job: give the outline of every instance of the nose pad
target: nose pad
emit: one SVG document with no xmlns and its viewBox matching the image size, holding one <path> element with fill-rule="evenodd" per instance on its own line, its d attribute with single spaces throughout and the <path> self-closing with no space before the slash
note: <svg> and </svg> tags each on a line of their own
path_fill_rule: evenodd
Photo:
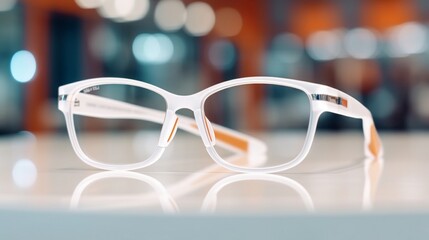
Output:
<svg viewBox="0 0 429 240">
<path fill-rule="evenodd" d="M 204 123 L 207 134 L 209 138 L 210 144 L 213 146 L 215 143 L 215 138 L 216 140 L 215 133 L 213 127 L 211 123 L 206 116 L 205 118 L 204 116 Z"/>
<path fill-rule="evenodd" d="M 168 111 L 162 128 L 158 146 L 163 147 L 167 147 L 170 142 L 174 137 L 175 133 L 176 134 L 179 122 L 179 118 L 173 113 L 170 113 Z"/>
</svg>

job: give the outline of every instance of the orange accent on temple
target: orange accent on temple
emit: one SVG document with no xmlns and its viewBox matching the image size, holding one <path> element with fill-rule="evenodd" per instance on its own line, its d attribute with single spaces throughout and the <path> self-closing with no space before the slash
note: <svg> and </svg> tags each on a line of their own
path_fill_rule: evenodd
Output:
<svg viewBox="0 0 429 240">
<path fill-rule="evenodd" d="M 171 142 L 170 141 L 177 126 L 179 118 L 176 118 L 176 120 L 172 130 L 167 141 L 167 142 Z"/>
<path fill-rule="evenodd" d="M 348 100 L 343 98 L 342 98 L 341 102 L 342 106 L 346 107 L 347 109 L 348 105 Z"/>
<path fill-rule="evenodd" d="M 372 156 L 378 157 L 380 153 L 381 147 L 381 143 L 376 129 L 374 125 L 375 124 L 372 124 L 370 130 L 370 140 L 369 147 L 368 145 L 370 152 L 374 155 Z"/>
<path fill-rule="evenodd" d="M 248 150 L 248 141 L 242 138 L 234 136 L 226 132 L 224 132 L 221 130 L 214 128 L 214 131 L 216 139 L 225 143 L 233 146 L 241 150 L 246 151 Z M 192 127 L 197 128 L 199 127 L 194 123 L 193 125 L 192 123 Z M 210 134 L 209 132 L 209 136 L 210 138 Z"/>
<path fill-rule="evenodd" d="M 211 139 L 213 139 L 211 135 L 211 131 L 210 133 L 208 125 L 208 120 L 206 116 L 204 119 L 206 131 L 208 135 L 211 142 L 214 141 Z"/>
<path fill-rule="evenodd" d="M 247 141 L 243 139 L 232 135 L 227 133 L 228 132 L 223 132 L 220 130 L 218 130 L 214 129 L 216 139 L 217 139 L 223 142 L 236 147 L 244 151 L 247 151 L 248 149 L 248 141 Z"/>
</svg>

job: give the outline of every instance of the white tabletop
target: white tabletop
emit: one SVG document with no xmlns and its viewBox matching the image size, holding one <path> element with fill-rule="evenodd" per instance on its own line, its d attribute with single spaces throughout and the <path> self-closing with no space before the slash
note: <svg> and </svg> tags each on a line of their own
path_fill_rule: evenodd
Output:
<svg viewBox="0 0 429 240">
<path fill-rule="evenodd" d="M 398 221 L 413 217 L 428 219 L 429 205 L 428 171 L 429 167 L 429 134 L 386 133 L 381 135 L 385 150 L 385 159 L 364 159 L 362 133 L 318 133 L 311 152 L 300 166 L 282 173 L 267 175 L 238 174 L 230 172 L 215 164 L 205 151 L 200 139 L 186 134 L 176 136 L 162 158 L 152 166 L 133 172 L 117 172 L 101 171 L 85 165 L 75 154 L 66 135 L 33 135 L 29 133 L 21 133 L 13 136 L 3 137 L 0 141 L 1 160 L 0 165 L 0 212 L 0 219 L 12 216 L 23 225 L 27 222 L 34 227 L 35 222 L 28 219 L 41 219 L 55 217 L 82 227 L 88 219 L 102 217 L 103 221 L 126 219 L 162 219 L 162 225 L 151 222 L 152 230 L 176 219 L 174 224 L 183 223 L 179 218 L 204 219 L 196 221 L 203 229 L 205 223 L 235 219 L 235 224 L 252 219 L 279 222 L 278 218 L 297 223 L 301 216 L 306 218 L 307 223 L 316 222 L 321 216 L 335 218 L 338 224 L 344 223 L 338 216 L 378 223 L 385 216 L 397 216 Z"/>
</svg>

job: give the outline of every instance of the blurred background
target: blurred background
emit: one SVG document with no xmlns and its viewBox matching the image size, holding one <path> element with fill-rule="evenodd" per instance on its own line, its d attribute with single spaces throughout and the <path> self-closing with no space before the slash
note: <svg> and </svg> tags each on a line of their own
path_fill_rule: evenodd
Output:
<svg viewBox="0 0 429 240">
<path fill-rule="evenodd" d="M 346 92 L 355 97 L 370 109 L 379 129 L 396 130 L 410 130 L 429 129 L 429 1 L 421 0 L 206 0 L 197 1 L 182 0 L 0 0 L 0 135 L 25 130 L 35 132 L 57 131 L 65 129 L 64 117 L 57 109 L 57 89 L 61 85 L 92 77 L 111 76 L 131 78 L 144 81 L 178 94 L 190 94 L 216 83 L 239 77 L 259 75 L 286 77 L 330 85 Z M 327 115 L 321 122 L 320 127 L 326 129 L 358 128 L 361 124 Z"/>
</svg>

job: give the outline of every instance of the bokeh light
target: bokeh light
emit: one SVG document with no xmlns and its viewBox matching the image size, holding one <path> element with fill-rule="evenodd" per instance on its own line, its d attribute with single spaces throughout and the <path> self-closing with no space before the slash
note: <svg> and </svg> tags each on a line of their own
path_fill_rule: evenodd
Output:
<svg viewBox="0 0 429 240">
<path fill-rule="evenodd" d="M 133 10 L 135 3 L 136 5 L 136 0 L 120 0 L 122 1 L 117 0 L 115 1 L 114 2 L 114 7 L 116 10 L 118 17 L 125 17 L 129 15 Z"/>
<path fill-rule="evenodd" d="M 13 56 L 11 60 L 10 67 L 11 73 L 13 77 L 16 81 L 24 83 L 24 82 L 28 82 L 33 79 L 34 75 L 35 77 L 37 67 L 36 60 L 34 56 L 31 52 L 25 50 L 21 50 L 21 51 L 16 52 Z"/>
<path fill-rule="evenodd" d="M 186 8 L 182 1 L 176 0 L 163 0 L 158 3 L 155 9 L 154 18 L 155 16 L 155 22 L 159 28 L 165 31 L 173 31 L 178 30 L 184 26 L 186 19 Z"/>
<path fill-rule="evenodd" d="M 212 8 L 207 3 L 199 2 L 195 2 L 190 4 L 187 8 L 187 16 L 185 26 L 186 30 L 193 36 L 202 36 L 207 35 L 211 31 L 215 24 L 216 19 L 215 14 Z"/>
<path fill-rule="evenodd" d="M 219 35 L 227 37 L 234 36 L 240 33 L 243 23 L 241 15 L 236 9 L 230 8 L 223 8 L 216 11 L 216 19 L 215 30 Z"/>
<path fill-rule="evenodd" d="M 297 74 L 300 70 L 300 66 L 303 62 L 304 50 L 304 44 L 301 38 L 296 35 L 292 33 L 280 33 L 273 38 L 270 43 L 265 57 L 265 63 L 264 70 L 266 74 L 273 76 L 294 78 L 297 77 Z"/>
<path fill-rule="evenodd" d="M 312 58 L 316 60 L 323 61 L 332 60 L 340 56 L 341 52 L 341 44 L 339 39 L 337 35 L 332 31 L 319 31 L 312 34 L 309 38 L 307 44 L 308 53 Z"/>
<path fill-rule="evenodd" d="M 213 43 L 209 48 L 209 58 L 210 62 L 216 69 L 221 70 L 226 70 L 232 68 L 234 64 L 237 60 L 237 52 L 235 47 L 232 42 L 225 39 L 221 40 L 218 40 Z"/>
<path fill-rule="evenodd" d="M 377 37 L 374 32 L 368 29 L 362 28 L 356 28 L 347 32 L 344 39 L 345 50 L 349 56 L 358 59 L 365 59 L 372 58 L 376 56 L 378 51 L 378 42 Z"/>
<path fill-rule="evenodd" d="M 115 1 L 117 0 L 104 0 L 102 4 L 102 5 L 97 8 L 97 11 L 102 17 L 111 19 L 113 18 L 117 18 L 118 16 L 115 6 Z"/>
<path fill-rule="evenodd" d="M 142 19 L 146 16 L 148 12 L 150 7 L 150 3 L 149 0 L 135 0 L 133 5 L 131 11 L 127 12 L 119 21 L 136 21 Z M 131 0 L 127 0 L 129 1 Z"/>
<path fill-rule="evenodd" d="M 400 37 L 399 40 L 398 45 L 404 53 L 409 54 L 416 54 L 424 52 L 427 48 L 427 35 L 425 26 L 419 23 L 414 22 L 410 22 L 404 24 L 400 26 L 398 32 Z"/>
<path fill-rule="evenodd" d="M 97 10 L 101 16 L 120 22 L 134 21 L 139 20 L 145 17 L 149 9 L 150 5 L 149 0 L 104 0 L 101 5 Z"/>
<path fill-rule="evenodd" d="M 427 42 L 428 40 L 427 31 L 424 25 L 416 22 L 408 22 L 394 27 L 387 32 L 387 54 L 392 57 L 404 57 L 413 54 L 417 54 L 422 53 L 427 50 Z"/>
<path fill-rule="evenodd" d="M 174 53 L 174 48 L 173 44 L 171 40 L 167 35 L 163 34 L 139 34 L 135 39 L 132 46 L 133 53 L 137 60 L 141 63 L 161 64 L 166 63 L 171 60 Z"/>
<path fill-rule="evenodd" d="M 299 61 L 303 55 L 303 43 L 301 39 L 297 35 L 290 33 L 284 33 L 278 35 L 272 40 L 270 52 L 272 57 L 274 57 L 276 61 L 279 61 L 285 63 L 293 63 Z"/>
<path fill-rule="evenodd" d="M 79 7 L 86 9 L 90 9 L 100 7 L 103 3 L 106 0 L 75 0 L 75 1 Z"/>
<path fill-rule="evenodd" d="M 37 177 L 37 169 L 35 165 L 31 160 L 27 159 L 19 159 L 14 165 L 12 172 L 13 182 L 14 180 L 15 185 L 21 188 L 28 188 L 32 186 L 33 186 L 36 181 Z"/>
</svg>

